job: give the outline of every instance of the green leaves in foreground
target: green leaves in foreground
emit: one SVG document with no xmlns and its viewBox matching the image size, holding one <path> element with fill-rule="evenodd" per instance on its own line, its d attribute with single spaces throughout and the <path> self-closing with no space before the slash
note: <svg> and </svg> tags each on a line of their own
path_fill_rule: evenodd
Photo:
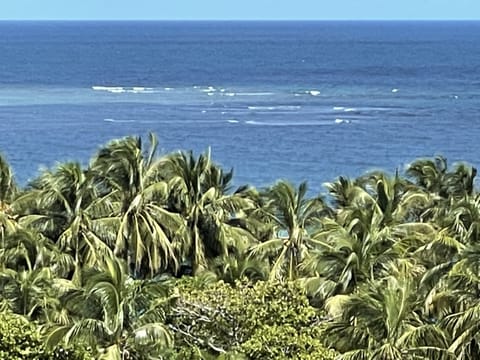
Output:
<svg viewBox="0 0 480 360">
<path fill-rule="evenodd" d="M 182 279 L 178 285 L 179 297 L 169 316 L 170 328 L 174 331 L 178 358 L 193 359 L 199 358 L 190 349 L 195 348 L 206 358 L 213 355 L 244 354 L 247 359 L 334 359 L 334 353 L 325 349 L 321 342 L 321 330 L 316 310 L 308 305 L 308 300 L 300 288 L 292 283 L 266 282 L 259 282 L 254 285 L 238 282 L 233 286 L 220 282 L 198 286 L 194 279 Z"/>
<path fill-rule="evenodd" d="M 86 350 L 79 347 L 77 349 L 71 348 L 66 349 L 62 348 L 56 348 L 52 350 L 46 349 L 37 328 L 34 323 L 28 321 L 22 316 L 3 311 L 0 315 L 0 359 L 11 360 L 92 360 L 94 359 Z"/>
</svg>

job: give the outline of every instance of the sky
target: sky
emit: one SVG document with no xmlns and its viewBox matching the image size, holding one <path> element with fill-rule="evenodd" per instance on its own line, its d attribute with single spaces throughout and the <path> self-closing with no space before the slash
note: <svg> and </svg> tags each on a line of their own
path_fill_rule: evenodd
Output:
<svg viewBox="0 0 480 360">
<path fill-rule="evenodd" d="M 476 20 L 480 20 L 480 0 L 475 0 L 0 0 L 0 19 L 5 20 Z"/>
</svg>

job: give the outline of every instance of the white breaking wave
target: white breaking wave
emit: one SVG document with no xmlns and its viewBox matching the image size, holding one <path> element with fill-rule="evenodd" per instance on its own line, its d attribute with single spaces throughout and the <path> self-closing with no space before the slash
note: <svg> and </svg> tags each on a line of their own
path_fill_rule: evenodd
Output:
<svg viewBox="0 0 480 360">
<path fill-rule="evenodd" d="M 97 91 L 102 91 L 112 93 L 152 93 L 154 92 L 154 88 L 149 87 L 137 86 L 132 87 L 114 86 L 92 86 L 92 90 Z"/>
<path fill-rule="evenodd" d="M 316 90 L 310 90 L 305 93 L 307 93 L 313 96 L 319 96 L 321 94 L 320 91 Z"/>
<path fill-rule="evenodd" d="M 232 123 L 239 123 L 239 121 L 235 119 L 230 119 L 228 120 L 227 121 L 227 122 Z"/>
<path fill-rule="evenodd" d="M 251 110 L 273 110 L 276 108 L 273 106 L 248 106 L 248 109 Z"/>
<path fill-rule="evenodd" d="M 251 110 L 269 110 L 267 111 L 276 110 L 286 110 L 291 111 L 301 109 L 301 106 L 293 105 L 280 105 L 276 106 L 248 106 L 248 109 Z"/>
<path fill-rule="evenodd" d="M 105 118 L 104 121 L 107 122 L 125 123 L 129 123 L 136 122 L 136 120 L 124 119 L 124 120 L 108 118 Z"/>
<path fill-rule="evenodd" d="M 399 89 L 395 88 L 394 88 L 390 91 L 393 93 L 395 93 L 399 91 Z"/>
<path fill-rule="evenodd" d="M 150 90 L 128 90 L 125 92 L 129 93 L 142 94 L 149 94 L 156 93 L 156 91 Z"/>
<path fill-rule="evenodd" d="M 348 108 L 341 106 L 337 106 L 333 107 L 334 112 L 335 111 L 352 112 L 358 111 L 358 109 L 356 108 L 350 107 L 346 107 Z"/>
<path fill-rule="evenodd" d="M 102 91 L 123 90 L 123 87 L 113 86 L 92 86 L 92 89 L 96 91 Z"/>
<path fill-rule="evenodd" d="M 211 86 L 209 86 L 205 89 L 200 90 L 203 92 L 207 92 L 208 93 L 217 91 L 215 87 Z"/>
</svg>

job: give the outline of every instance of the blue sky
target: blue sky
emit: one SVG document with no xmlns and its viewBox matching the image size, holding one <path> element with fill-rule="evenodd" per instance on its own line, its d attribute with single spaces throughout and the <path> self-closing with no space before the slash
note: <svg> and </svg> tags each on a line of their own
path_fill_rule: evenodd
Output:
<svg viewBox="0 0 480 360">
<path fill-rule="evenodd" d="M 212 19 L 223 20 L 334 20 L 341 19 L 356 20 L 379 19 L 392 20 L 405 19 L 424 19 L 428 20 L 451 19 L 455 20 L 472 19 L 480 19 L 480 0 L 475 0 L 0 0 L 2 2 L 0 10 L 0 19 L 8 20 L 31 19 L 63 19 L 76 20 L 87 19 L 96 20 L 101 19 L 114 20 L 131 19 L 140 20 L 144 19 L 155 20 L 208 20 Z"/>
</svg>

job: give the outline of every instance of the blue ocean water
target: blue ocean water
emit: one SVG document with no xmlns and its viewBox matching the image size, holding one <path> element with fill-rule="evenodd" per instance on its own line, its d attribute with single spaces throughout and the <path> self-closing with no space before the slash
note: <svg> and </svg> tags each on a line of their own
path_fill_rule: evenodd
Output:
<svg viewBox="0 0 480 360">
<path fill-rule="evenodd" d="M 357 176 L 377 168 L 392 172 L 416 158 L 443 154 L 452 162 L 464 160 L 476 165 L 480 156 L 478 141 L 480 133 L 480 22 L 0 22 L 0 149 L 11 163 L 20 182 L 25 183 L 37 175 L 40 167 L 52 167 L 57 161 L 78 160 L 86 164 L 98 148 L 110 139 L 128 135 L 146 136 L 149 131 L 157 132 L 163 154 L 180 148 L 200 152 L 211 146 L 214 159 L 226 167 L 235 167 L 235 184 L 267 185 L 282 177 L 294 181 L 307 180 L 313 190 L 322 190 L 322 184 L 340 175 Z"/>
</svg>

